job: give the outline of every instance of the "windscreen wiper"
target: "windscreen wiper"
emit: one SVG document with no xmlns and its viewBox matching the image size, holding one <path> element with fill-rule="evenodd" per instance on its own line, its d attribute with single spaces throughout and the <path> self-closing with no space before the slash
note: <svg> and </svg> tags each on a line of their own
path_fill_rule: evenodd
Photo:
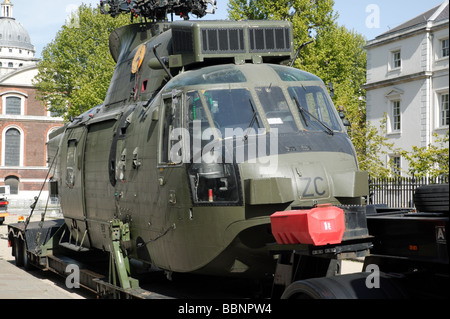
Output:
<svg viewBox="0 0 450 319">
<path fill-rule="evenodd" d="M 306 118 L 305 115 L 305 111 L 300 105 L 296 97 L 293 96 L 292 98 L 295 102 L 299 111 L 300 115 L 301 115 L 306 127 L 308 127 L 308 123 Z"/>
<path fill-rule="evenodd" d="M 255 120 L 258 127 L 259 128 L 261 128 L 258 118 L 257 113 L 251 100 L 250 98 L 249 101 L 253 114 L 252 118 L 249 125 L 246 130 L 243 139 L 244 141 L 248 139 L 248 134 L 249 130 L 253 125 L 255 122 Z"/>
<path fill-rule="evenodd" d="M 302 108 L 300 104 L 295 96 L 292 97 L 292 98 L 295 102 L 300 113 L 304 121 L 306 126 L 308 126 L 307 123 L 306 118 L 304 114 L 306 113 L 307 114 L 314 119 L 325 128 L 328 134 L 333 135 L 335 135 L 334 134 L 333 130 L 322 121 L 307 110 L 303 108 Z"/>
</svg>

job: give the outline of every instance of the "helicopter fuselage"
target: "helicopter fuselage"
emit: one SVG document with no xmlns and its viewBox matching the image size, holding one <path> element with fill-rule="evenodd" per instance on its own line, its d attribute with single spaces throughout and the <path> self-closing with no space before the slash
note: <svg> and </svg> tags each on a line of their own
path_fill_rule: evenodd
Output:
<svg viewBox="0 0 450 319">
<path fill-rule="evenodd" d="M 333 205 L 359 205 L 368 191 L 367 174 L 359 171 L 354 149 L 324 84 L 321 79 L 309 73 L 283 65 L 283 61 L 293 57 L 292 29 L 289 23 L 259 22 L 184 22 L 172 24 L 134 25 L 117 30 L 111 37 L 111 53 L 118 63 L 105 102 L 77 118 L 52 135 L 49 144 L 49 155 L 58 158 L 54 178 L 58 183 L 59 197 L 66 224 L 87 239 L 82 243 L 86 248 L 111 251 L 109 226 L 111 219 L 119 219 L 130 225 L 131 240 L 124 249 L 134 258 L 168 271 L 258 277 L 273 273 L 276 262 L 266 246 L 275 241 L 271 231 L 270 216 L 276 212 L 309 207 L 329 203 Z"/>
</svg>

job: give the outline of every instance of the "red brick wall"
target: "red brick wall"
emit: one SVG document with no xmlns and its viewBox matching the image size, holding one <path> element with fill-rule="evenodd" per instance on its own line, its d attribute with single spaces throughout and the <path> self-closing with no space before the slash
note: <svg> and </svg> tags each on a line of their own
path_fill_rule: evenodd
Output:
<svg viewBox="0 0 450 319">
<path fill-rule="evenodd" d="M 25 115 L 36 116 L 46 116 L 47 112 L 46 108 L 41 102 L 36 99 L 36 89 L 32 88 L 20 87 L 13 87 L 7 86 L 9 87 L 0 87 L 0 95 L 6 92 L 18 92 L 16 94 L 20 95 L 22 92 L 24 96 L 28 96 L 25 101 L 24 112 Z M 0 114 L 3 113 L 3 99 L 0 99 Z"/>
<path fill-rule="evenodd" d="M 25 117 L 17 117 L 17 119 L 12 119 L 0 118 L 0 134 L 3 134 L 4 129 L 10 126 L 18 127 L 23 132 L 24 142 L 24 150 L 23 163 L 25 167 L 40 167 L 43 169 L 25 169 L 21 168 L 13 169 L 5 169 L 0 167 L 0 178 L 4 178 L 8 176 L 17 176 L 19 180 L 26 179 L 44 179 L 47 172 L 45 168 L 47 165 L 47 155 L 46 144 L 49 131 L 53 128 L 59 127 L 63 125 L 61 121 L 44 119 L 34 120 L 26 119 L 26 116 L 47 116 L 47 111 L 44 105 L 36 99 L 36 91 L 34 88 L 20 87 L 8 87 L 2 86 L 0 89 L 0 95 L 4 92 L 20 92 L 29 96 L 25 99 L 24 112 Z M 40 190 L 40 183 L 24 183 L 20 182 L 20 190 Z M 3 99 L 0 97 L 0 114 L 3 114 Z M 0 150 L 3 150 L 2 138 L 0 138 Z M 1 162 L 1 153 L 0 151 L 0 164 Z"/>
<path fill-rule="evenodd" d="M 10 121 L 0 120 L 0 134 L 3 134 L 4 129 L 12 125 L 20 128 L 24 135 L 24 159 L 23 157 L 24 166 L 45 166 L 47 161 L 47 156 L 46 145 L 48 133 L 52 128 L 56 128 L 62 125 L 60 122 L 27 121 Z M 1 138 L 0 140 L 0 150 L 3 147 Z"/>
</svg>

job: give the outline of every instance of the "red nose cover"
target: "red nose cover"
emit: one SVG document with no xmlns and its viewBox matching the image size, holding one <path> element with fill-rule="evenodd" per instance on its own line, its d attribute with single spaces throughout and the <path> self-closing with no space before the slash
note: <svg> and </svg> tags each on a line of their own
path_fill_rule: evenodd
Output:
<svg viewBox="0 0 450 319">
<path fill-rule="evenodd" d="M 321 205 L 310 210 L 301 210 L 277 212 L 271 216 L 271 220 L 272 232 L 278 244 L 311 244 L 317 246 L 321 246 L 329 244 L 337 244 L 341 243 L 345 229 L 345 220 L 344 211 L 337 207 L 329 205 Z"/>
</svg>

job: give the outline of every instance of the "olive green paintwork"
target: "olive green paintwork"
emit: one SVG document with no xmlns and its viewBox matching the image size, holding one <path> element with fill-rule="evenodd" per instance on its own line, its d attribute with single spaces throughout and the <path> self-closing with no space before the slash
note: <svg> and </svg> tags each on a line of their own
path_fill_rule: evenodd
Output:
<svg viewBox="0 0 450 319">
<path fill-rule="evenodd" d="M 166 23 L 128 26 L 115 31 L 111 36 L 111 54 L 118 63 L 104 104 L 92 109 L 53 134 L 48 146 L 50 158 L 58 157 L 54 178 L 58 183 L 60 201 L 66 223 L 82 236 L 87 229 L 88 235 L 84 247 L 111 251 L 110 222 L 116 218 L 129 225 L 131 242 L 126 246 L 129 256 L 169 271 L 259 277 L 273 273 L 275 261 L 265 247 L 275 241 L 271 233 L 270 215 L 278 211 L 327 203 L 338 204 L 361 204 L 363 196 L 368 194 L 367 174 L 358 170 L 355 153 L 341 123 L 335 125 L 330 135 L 322 126 L 304 122 L 291 95 L 293 84 L 297 89 L 326 91 L 322 81 L 309 73 L 295 73 L 296 79 L 279 75 L 285 70 L 271 65 L 291 60 L 294 54 L 291 25 L 286 22 L 242 22 L 209 21 Z M 260 162 L 250 158 L 234 166 L 237 184 L 232 192 L 237 196 L 233 202 L 222 204 L 194 198 L 202 191 L 192 189 L 201 178 L 190 172 L 190 161 L 169 162 L 164 160 L 165 127 L 170 109 L 174 110 L 182 128 L 188 129 L 187 119 L 191 111 L 187 96 L 193 92 L 201 92 L 199 101 L 205 106 L 207 90 L 225 90 L 247 94 L 253 102 L 249 104 L 247 99 L 241 106 L 243 113 L 252 106 L 259 115 L 258 126 L 265 129 L 263 136 L 272 135 L 273 126 L 284 122 L 278 117 L 269 118 L 264 109 L 264 101 L 258 98 L 258 87 L 275 88 L 284 95 L 286 107 L 296 133 L 280 137 L 279 153 L 259 157 Z M 210 42 L 207 53 L 202 46 L 202 36 L 218 37 L 226 31 L 225 39 L 231 39 L 241 28 L 243 37 L 238 55 L 229 46 L 215 53 Z M 251 50 L 250 28 L 255 36 L 263 29 L 266 43 L 270 43 L 271 33 L 285 35 L 282 46 L 290 50 Z M 147 50 L 137 73 L 132 74 L 133 61 L 142 43 Z M 193 43 L 174 44 L 173 29 Z M 166 61 L 174 78 L 170 78 L 156 58 Z M 233 179 L 226 177 L 220 186 L 226 190 Z M 211 112 L 206 112 L 208 125 L 214 125 Z M 327 94 L 323 93 L 327 101 L 321 102 L 333 106 Z M 334 106 L 329 117 L 338 118 Z M 270 170 L 265 163 L 273 163 L 278 163 Z M 183 45 L 187 45 L 191 52 L 183 52 Z"/>
</svg>

